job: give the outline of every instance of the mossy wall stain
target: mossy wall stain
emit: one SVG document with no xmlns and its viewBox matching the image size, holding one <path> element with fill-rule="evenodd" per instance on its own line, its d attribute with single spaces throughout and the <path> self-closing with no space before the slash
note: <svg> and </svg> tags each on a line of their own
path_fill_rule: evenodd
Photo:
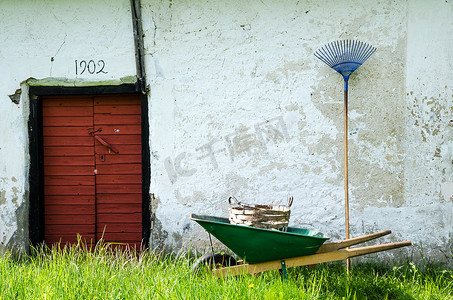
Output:
<svg viewBox="0 0 453 300">
<path fill-rule="evenodd" d="M 79 87 L 102 86 L 115 86 L 123 84 L 134 84 L 138 81 L 136 76 L 126 76 L 119 79 L 104 80 L 98 81 L 93 81 L 85 79 L 76 78 L 74 79 L 62 77 L 51 77 L 40 79 L 30 78 L 25 81 L 29 86 L 50 86 L 73 87 Z"/>
</svg>

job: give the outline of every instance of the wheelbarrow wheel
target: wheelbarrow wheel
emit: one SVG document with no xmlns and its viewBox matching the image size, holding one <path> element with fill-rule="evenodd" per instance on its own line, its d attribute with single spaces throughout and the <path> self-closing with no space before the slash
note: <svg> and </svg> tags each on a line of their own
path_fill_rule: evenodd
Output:
<svg viewBox="0 0 453 300">
<path fill-rule="evenodd" d="M 231 256 L 227 254 L 223 253 L 212 253 L 212 252 L 204 255 L 197 260 L 194 265 L 192 269 L 192 273 L 195 274 L 203 270 L 206 271 L 211 271 L 215 269 L 237 265 L 236 260 Z"/>
</svg>

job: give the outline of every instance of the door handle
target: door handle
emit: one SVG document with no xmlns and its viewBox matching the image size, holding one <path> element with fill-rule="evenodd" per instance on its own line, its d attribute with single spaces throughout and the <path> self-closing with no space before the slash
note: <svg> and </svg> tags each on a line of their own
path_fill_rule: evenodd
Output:
<svg viewBox="0 0 453 300">
<path fill-rule="evenodd" d="M 101 136 L 96 135 L 94 136 L 96 140 L 97 140 L 103 145 L 109 148 L 109 150 L 113 151 L 114 153 L 118 154 L 119 152 L 115 147 L 100 137 Z"/>
<path fill-rule="evenodd" d="M 94 129 L 88 132 L 90 133 L 88 134 L 92 134 L 97 132 L 101 132 L 102 130 L 102 128 L 101 128 L 94 130 Z"/>
</svg>

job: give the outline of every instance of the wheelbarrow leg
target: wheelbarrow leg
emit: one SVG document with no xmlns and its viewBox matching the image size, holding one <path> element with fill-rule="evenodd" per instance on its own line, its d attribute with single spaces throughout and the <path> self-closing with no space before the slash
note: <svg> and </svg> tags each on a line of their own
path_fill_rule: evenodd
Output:
<svg viewBox="0 0 453 300">
<path fill-rule="evenodd" d="M 286 264 L 285 260 L 281 260 L 281 267 L 280 272 L 284 281 L 287 282 L 288 280 L 288 276 L 287 271 Z"/>
</svg>

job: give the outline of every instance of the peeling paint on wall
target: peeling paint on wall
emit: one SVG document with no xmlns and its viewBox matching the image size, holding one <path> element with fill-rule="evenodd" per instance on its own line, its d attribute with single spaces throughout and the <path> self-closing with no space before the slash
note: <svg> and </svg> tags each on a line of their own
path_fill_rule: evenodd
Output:
<svg viewBox="0 0 453 300">
<path fill-rule="evenodd" d="M 28 246 L 26 232 L 28 228 L 28 212 L 22 199 L 21 191 L 19 190 L 17 186 L 11 186 L 10 183 L 17 183 L 18 181 L 15 177 L 9 178 L 4 178 L 0 178 L 0 251 L 6 247 L 20 249 L 24 249 Z M 6 187 L 10 186 L 10 188 Z"/>
<path fill-rule="evenodd" d="M 20 101 L 21 91 L 20 89 L 17 89 L 14 94 L 10 95 L 9 96 L 9 97 L 13 103 L 18 104 L 19 104 Z"/>
</svg>

